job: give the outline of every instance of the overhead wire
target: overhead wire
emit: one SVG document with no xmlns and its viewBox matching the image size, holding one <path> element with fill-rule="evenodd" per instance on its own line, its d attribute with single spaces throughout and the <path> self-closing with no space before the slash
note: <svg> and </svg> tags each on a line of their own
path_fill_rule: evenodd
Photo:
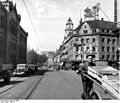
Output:
<svg viewBox="0 0 120 103">
<path fill-rule="evenodd" d="M 110 19 L 104 11 L 100 8 L 100 9 L 102 12 L 106 17 L 110 22 L 111 20 Z"/>
<path fill-rule="evenodd" d="M 25 6 L 27 12 L 32 25 L 36 35 L 39 42 L 39 37 L 34 24 L 31 17 L 28 9 L 26 4 L 25 0 L 23 0 L 23 2 Z"/>
</svg>

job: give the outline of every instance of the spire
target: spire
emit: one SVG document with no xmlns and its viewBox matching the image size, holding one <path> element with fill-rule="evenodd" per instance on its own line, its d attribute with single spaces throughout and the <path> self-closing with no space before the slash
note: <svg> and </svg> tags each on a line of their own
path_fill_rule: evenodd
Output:
<svg viewBox="0 0 120 103">
<path fill-rule="evenodd" d="M 65 32 L 66 34 L 67 37 L 69 33 L 72 32 L 73 32 L 73 23 L 70 17 L 69 18 L 68 20 L 67 20 Z"/>
</svg>

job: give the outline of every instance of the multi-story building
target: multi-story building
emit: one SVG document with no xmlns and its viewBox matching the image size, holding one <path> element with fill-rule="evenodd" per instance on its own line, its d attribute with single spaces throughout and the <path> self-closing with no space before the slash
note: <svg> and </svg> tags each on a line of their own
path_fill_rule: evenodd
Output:
<svg viewBox="0 0 120 103">
<path fill-rule="evenodd" d="M 27 63 L 27 57 L 26 59 L 27 55 L 27 39 L 28 33 L 24 31 L 24 30 L 20 25 L 18 28 L 17 44 L 17 64 L 23 63 Z"/>
<path fill-rule="evenodd" d="M 117 44 L 117 38 L 115 34 L 113 33 L 112 32 L 112 28 L 114 24 L 114 22 L 104 21 L 103 18 L 100 20 L 95 20 L 85 21 L 80 24 L 77 28 L 69 32 L 67 36 L 64 39 L 61 48 L 62 50 L 60 56 L 61 56 L 61 60 L 74 61 L 76 61 L 81 62 L 86 60 L 86 56 L 89 54 L 94 54 L 95 56 L 94 60 L 98 63 L 97 64 L 102 61 L 103 62 L 111 64 L 111 62 L 116 62 L 117 58 L 116 60 L 117 56 L 116 53 L 118 45 Z"/>
<path fill-rule="evenodd" d="M 13 63 L 11 64 L 15 65 L 17 64 L 17 60 L 21 58 L 25 60 L 23 60 L 25 63 L 26 59 L 27 42 L 27 36 L 28 34 L 24 31 L 20 25 L 21 16 L 17 13 L 16 4 L 13 4 L 13 2 L 8 0 L 4 1 L 0 1 L 0 62 L 5 63 Z M 18 50 L 22 50 L 18 47 L 21 47 L 21 41 L 23 44 L 23 46 L 22 46 L 24 49 L 22 53 L 23 53 L 24 57 L 25 58 L 22 58 L 23 56 L 21 56 L 18 54 L 22 52 Z M 21 37 L 21 35 L 22 35 L 24 36 Z M 22 37 L 22 40 L 21 39 Z"/>
<path fill-rule="evenodd" d="M 19 16 L 16 9 L 16 5 L 13 5 L 13 3 L 7 0 L 7 1 L 2 2 L 2 3 L 8 12 L 7 19 L 7 32 L 6 47 L 6 58 L 5 62 L 7 63 L 11 63 L 15 65 L 16 64 L 17 50 L 17 32 L 20 21 L 20 14 Z"/>
<path fill-rule="evenodd" d="M 95 56 L 95 61 L 103 61 L 112 62 L 116 62 L 117 54 L 116 56 L 117 46 L 118 46 L 117 43 L 117 39 L 116 35 L 112 33 L 112 28 L 114 24 L 114 22 L 104 21 L 103 18 L 100 20 L 96 20 L 86 21 L 81 24 L 83 25 L 81 25 L 75 30 L 79 31 L 79 32 L 78 36 L 79 34 L 80 42 L 82 42 L 84 44 L 83 49 L 84 53 L 82 53 L 83 55 L 84 60 L 86 60 L 86 56 L 90 53 L 94 54 Z M 80 50 L 80 54 L 82 51 L 83 50 Z"/>
<path fill-rule="evenodd" d="M 1 3 L 0 4 L 0 62 L 3 63 L 5 62 L 5 55 L 6 47 L 5 49 L 6 45 L 7 31 L 7 18 L 8 12 L 7 11 Z"/>
</svg>

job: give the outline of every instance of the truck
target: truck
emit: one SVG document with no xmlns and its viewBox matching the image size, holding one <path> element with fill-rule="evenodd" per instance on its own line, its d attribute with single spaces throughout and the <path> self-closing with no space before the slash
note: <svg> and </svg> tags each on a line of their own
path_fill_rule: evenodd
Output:
<svg viewBox="0 0 120 103">
<path fill-rule="evenodd" d="M 3 79 L 4 83 L 10 83 L 10 79 L 12 75 L 13 67 L 13 65 L 11 64 L 1 64 L 0 62 L 0 79 Z"/>
</svg>

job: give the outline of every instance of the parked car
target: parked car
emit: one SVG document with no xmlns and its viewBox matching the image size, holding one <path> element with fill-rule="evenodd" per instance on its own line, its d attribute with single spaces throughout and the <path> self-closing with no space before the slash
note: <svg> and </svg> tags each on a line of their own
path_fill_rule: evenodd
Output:
<svg viewBox="0 0 120 103">
<path fill-rule="evenodd" d="M 27 76 L 31 75 L 35 73 L 35 65 L 31 64 L 17 64 L 17 68 L 15 70 L 13 74 L 15 76 Z"/>
</svg>

